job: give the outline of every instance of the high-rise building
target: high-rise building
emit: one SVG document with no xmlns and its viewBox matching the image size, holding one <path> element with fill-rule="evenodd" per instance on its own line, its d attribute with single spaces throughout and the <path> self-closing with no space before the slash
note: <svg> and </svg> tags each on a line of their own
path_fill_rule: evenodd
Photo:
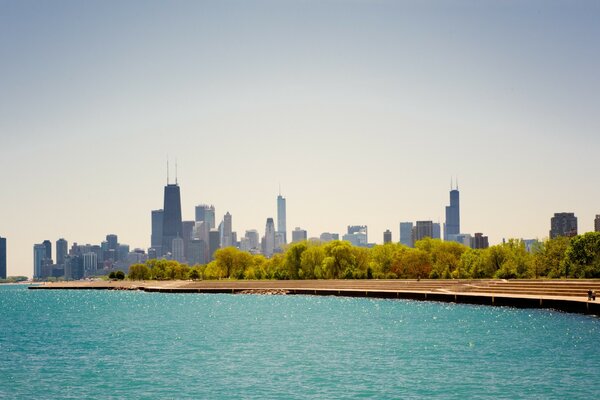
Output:
<svg viewBox="0 0 600 400">
<path fill-rule="evenodd" d="M 286 217 L 286 199 L 279 194 L 277 198 L 277 232 L 282 233 L 283 237 L 284 244 L 288 243 L 287 242 L 287 238 Z"/>
<path fill-rule="evenodd" d="M 259 234 L 257 230 L 251 229 L 253 230 L 246 230 L 245 234 L 245 238 L 248 240 L 248 244 L 249 250 L 260 250 L 260 238 Z"/>
<path fill-rule="evenodd" d="M 96 274 L 97 270 L 97 254 L 93 252 L 90 252 L 83 254 L 83 264 L 84 276 L 87 277 L 93 276 Z"/>
<path fill-rule="evenodd" d="M 52 260 L 52 244 L 50 240 L 45 240 L 41 243 L 44 245 L 46 251 L 45 255 L 45 259 L 48 260 Z"/>
<path fill-rule="evenodd" d="M 460 209 L 459 192 L 458 188 L 450 190 L 450 205 L 446 207 L 446 220 L 444 226 L 444 240 L 449 240 L 450 235 L 458 235 L 460 232 Z"/>
<path fill-rule="evenodd" d="M 296 242 L 303 241 L 307 240 L 307 231 L 302 229 L 298 227 L 296 227 L 292 233 L 292 242 Z"/>
<path fill-rule="evenodd" d="M 266 257 L 270 257 L 273 255 L 275 248 L 275 230 L 273 218 L 267 218 L 266 226 L 265 231 L 265 245 L 264 254 Z"/>
<path fill-rule="evenodd" d="M 220 247 L 220 234 L 219 230 L 211 229 L 209 233 L 209 248 L 208 261 L 212 261 L 214 258 L 214 254 Z"/>
<path fill-rule="evenodd" d="M 173 239 L 172 244 L 172 258 L 177 261 L 181 263 L 185 262 L 185 250 L 184 239 L 180 237 L 177 237 Z"/>
<path fill-rule="evenodd" d="M 7 242 L 6 238 L 0 237 L 0 279 L 6 279 L 7 277 Z"/>
<path fill-rule="evenodd" d="M 282 251 L 286 244 L 284 234 L 281 232 L 275 232 L 275 251 L 273 252 L 278 252 Z"/>
<path fill-rule="evenodd" d="M 400 225 L 400 243 L 408 247 L 413 247 L 412 237 L 413 223 L 411 222 L 401 222 Z"/>
<path fill-rule="evenodd" d="M 162 254 L 172 253 L 172 245 L 175 238 L 183 238 L 183 228 L 181 206 L 180 188 L 177 183 L 173 184 L 166 183 L 168 184 L 164 188 L 164 194 L 162 242 Z"/>
<path fill-rule="evenodd" d="M 65 263 L 65 259 L 68 254 L 68 242 L 63 238 L 61 238 L 56 241 L 56 262 L 58 266 L 62 266 L 64 268 Z"/>
<path fill-rule="evenodd" d="M 164 217 L 164 213 L 162 209 L 157 210 L 153 210 L 151 213 L 151 248 L 155 249 L 156 255 L 161 257 L 162 253 L 161 251 L 162 245 L 163 229 Z"/>
<path fill-rule="evenodd" d="M 383 236 L 383 240 L 384 244 L 391 243 L 392 241 L 392 234 L 390 230 L 388 229 L 384 232 Z"/>
<path fill-rule="evenodd" d="M 230 247 L 233 245 L 232 228 L 232 217 L 231 215 L 228 211 L 223 218 L 222 233 L 222 247 Z"/>
<path fill-rule="evenodd" d="M 205 241 L 194 239 L 189 242 L 188 252 L 186 256 L 189 265 L 195 265 L 204 263 L 205 255 Z"/>
<path fill-rule="evenodd" d="M 576 236 L 578 231 L 577 224 L 577 217 L 575 217 L 574 213 L 555 213 L 551 220 L 551 229 L 549 234 L 551 239 L 561 236 L 568 236 L 566 237 Z"/>
<path fill-rule="evenodd" d="M 46 257 L 46 247 L 42 244 L 35 244 L 33 249 L 34 253 L 34 264 L 33 279 L 41 279 L 43 276 L 43 268 L 45 263 Z"/>
<path fill-rule="evenodd" d="M 595 228 L 595 232 L 600 232 L 600 215 L 596 215 L 594 223 Z"/>
<path fill-rule="evenodd" d="M 203 204 L 204 205 L 199 205 L 195 207 L 195 222 L 207 222 L 209 230 L 216 228 L 215 221 L 215 207 L 211 205 L 211 206 Z"/>
<path fill-rule="evenodd" d="M 423 239 L 427 237 L 432 238 L 433 236 L 433 221 L 417 221 L 415 226 L 413 229 L 413 245 L 418 241 Z"/>
<path fill-rule="evenodd" d="M 433 223 L 433 230 L 432 235 L 433 233 L 432 239 L 441 239 L 441 230 L 440 223 Z"/>
<path fill-rule="evenodd" d="M 117 251 L 118 249 L 118 236 L 115 234 L 110 234 L 106 235 L 106 241 L 108 245 L 108 250 L 113 250 Z"/>
<path fill-rule="evenodd" d="M 475 233 L 470 242 L 470 247 L 474 249 L 485 249 L 489 247 L 488 237 L 483 235 L 482 233 Z"/>
<path fill-rule="evenodd" d="M 183 221 L 182 223 L 183 231 L 184 249 L 184 253 L 187 257 L 189 245 L 191 241 L 193 238 L 193 232 L 195 225 L 195 221 Z"/>
</svg>

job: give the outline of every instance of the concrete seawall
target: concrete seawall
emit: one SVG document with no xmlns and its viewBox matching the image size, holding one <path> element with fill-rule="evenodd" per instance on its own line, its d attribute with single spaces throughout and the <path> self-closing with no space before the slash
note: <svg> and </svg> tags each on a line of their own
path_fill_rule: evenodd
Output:
<svg viewBox="0 0 600 400">
<path fill-rule="evenodd" d="M 198 282 L 180 281 L 168 281 L 74 282 L 54 283 L 28 287 L 34 290 L 135 290 L 150 292 L 170 293 L 241 294 L 274 294 L 336 296 L 447 302 L 451 303 L 538 309 L 550 309 L 573 313 L 587 314 L 600 316 L 600 299 L 588 302 L 586 293 L 589 287 L 600 294 L 600 281 L 496 281 L 492 280 L 446 281 L 365 281 L 321 280 L 319 281 L 202 281 Z"/>
</svg>

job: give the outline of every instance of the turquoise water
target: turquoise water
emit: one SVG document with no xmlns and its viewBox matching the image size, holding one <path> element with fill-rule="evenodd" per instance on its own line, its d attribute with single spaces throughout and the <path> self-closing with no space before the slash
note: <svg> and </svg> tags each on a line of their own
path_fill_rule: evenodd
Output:
<svg viewBox="0 0 600 400">
<path fill-rule="evenodd" d="M 113 291 L 33 291 L 13 286 L 0 286 L 0 398 L 192 398 L 225 399 L 256 398 L 264 399 L 341 398 L 593 398 L 600 395 L 600 320 L 591 317 L 539 310 L 524 310 L 421 302 L 328 297 L 174 294 Z"/>
</svg>

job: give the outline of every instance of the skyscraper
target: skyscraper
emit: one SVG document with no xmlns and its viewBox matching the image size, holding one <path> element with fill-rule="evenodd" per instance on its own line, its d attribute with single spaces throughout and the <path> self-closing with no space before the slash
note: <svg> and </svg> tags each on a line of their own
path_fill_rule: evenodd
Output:
<svg viewBox="0 0 600 400">
<path fill-rule="evenodd" d="M 115 234 L 110 234 L 106 235 L 106 241 L 108 246 L 108 250 L 113 250 L 117 251 L 118 249 L 118 236 Z"/>
<path fill-rule="evenodd" d="M 433 226 L 432 239 L 441 239 L 441 230 L 440 223 L 433 223 Z"/>
<path fill-rule="evenodd" d="M 212 261 L 214 258 L 214 253 L 219 249 L 220 245 L 220 233 L 218 230 L 212 229 L 209 233 L 209 244 L 208 249 L 209 247 L 208 261 Z"/>
<path fill-rule="evenodd" d="M 163 224 L 162 235 L 162 254 L 172 253 L 172 245 L 174 239 L 183 237 L 183 230 L 181 206 L 180 188 L 177 183 L 173 184 L 168 183 L 164 188 Z"/>
<path fill-rule="evenodd" d="M 482 233 L 475 233 L 473 237 L 470 240 L 470 247 L 474 249 L 485 249 L 489 247 L 489 244 L 488 237 L 483 235 Z"/>
<path fill-rule="evenodd" d="M 151 213 L 151 248 L 155 249 L 157 255 L 159 258 L 162 254 L 162 247 L 163 225 L 163 221 L 164 213 L 162 209 L 157 210 L 153 210 Z"/>
<path fill-rule="evenodd" d="M 298 227 L 296 227 L 292 233 L 292 242 L 296 242 L 303 241 L 307 240 L 307 231 L 302 229 Z"/>
<path fill-rule="evenodd" d="M 594 223 L 595 228 L 595 232 L 600 232 L 600 215 L 596 215 Z"/>
<path fill-rule="evenodd" d="M 34 244 L 34 264 L 33 279 L 41 279 L 43 276 L 43 269 L 46 258 L 46 247 L 42 244 Z"/>
<path fill-rule="evenodd" d="M 203 204 L 204 205 L 199 205 L 195 207 L 195 222 L 207 222 L 208 226 L 208 230 L 216 228 L 215 219 L 215 206 L 210 206 Z"/>
<path fill-rule="evenodd" d="M 7 243 L 6 238 L 0 237 L 0 279 L 6 279 L 7 277 Z"/>
<path fill-rule="evenodd" d="M 232 228 L 232 217 L 231 215 L 228 211 L 224 216 L 222 229 L 223 229 L 222 235 L 223 239 L 222 240 L 222 247 L 230 247 L 233 245 Z"/>
<path fill-rule="evenodd" d="M 180 237 L 177 237 L 173 239 L 172 244 L 172 258 L 177 261 L 181 263 L 185 262 L 185 252 L 184 239 Z"/>
<path fill-rule="evenodd" d="M 413 247 L 412 236 L 413 223 L 411 222 L 401 222 L 400 225 L 400 243 L 408 247 Z"/>
<path fill-rule="evenodd" d="M 433 221 L 416 221 L 416 225 L 413 229 L 413 244 L 420 240 L 421 240 L 427 237 L 432 238 L 433 236 Z"/>
<path fill-rule="evenodd" d="M 551 220 L 551 229 L 549 234 L 551 239 L 561 236 L 565 236 L 569 237 L 577 235 L 577 217 L 575 217 L 574 213 L 555 213 Z"/>
<path fill-rule="evenodd" d="M 63 238 L 61 238 L 56 241 L 56 258 L 57 258 L 56 262 L 58 266 L 64 268 L 65 263 L 65 259 L 68 253 L 68 242 Z"/>
<path fill-rule="evenodd" d="M 45 254 L 45 259 L 48 260 L 52 260 L 52 244 L 50 240 L 45 240 L 41 243 L 44 245 L 46 253 Z"/>
<path fill-rule="evenodd" d="M 383 240 L 384 244 L 391 243 L 392 241 L 392 234 L 390 230 L 388 229 L 384 232 L 383 236 Z"/>
<path fill-rule="evenodd" d="M 279 194 L 277 198 L 277 232 L 282 233 L 283 237 L 284 244 L 287 243 L 286 215 L 286 199 Z"/>
<path fill-rule="evenodd" d="M 451 235 L 458 235 L 460 232 L 460 210 L 459 191 L 457 185 L 456 189 L 451 189 L 450 194 L 450 205 L 446 207 L 446 220 L 444 226 L 444 240 L 452 240 Z"/>
<path fill-rule="evenodd" d="M 267 218 L 266 226 L 265 231 L 265 256 L 270 257 L 273 255 L 275 247 L 275 231 L 273 218 Z"/>
<path fill-rule="evenodd" d="M 366 225 L 362 226 L 347 226 L 347 234 L 343 235 L 342 240 L 351 242 L 355 246 L 366 247 L 368 244 L 368 229 Z"/>
</svg>

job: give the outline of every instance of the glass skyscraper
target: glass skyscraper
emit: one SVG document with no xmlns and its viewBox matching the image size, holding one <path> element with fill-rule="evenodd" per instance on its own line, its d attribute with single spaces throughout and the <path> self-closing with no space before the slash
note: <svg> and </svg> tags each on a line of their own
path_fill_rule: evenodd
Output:
<svg viewBox="0 0 600 400">
<path fill-rule="evenodd" d="M 286 215 L 286 199 L 279 194 L 277 198 L 277 232 L 283 234 L 283 239 L 284 243 L 287 243 Z"/>
<path fill-rule="evenodd" d="M 458 188 L 450 190 L 450 205 L 446 207 L 446 220 L 444 226 L 444 240 L 454 240 L 452 235 L 456 235 L 460 234 L 460 217 L 459 196 L 459 192 Z"/>
<path fill-rule="evenodd" d="M 4 238 L 0 237 L 0 279 L 6 279 L 7 277 L 7 253 L 6 238 Z"/>
<path fill-rule="evenodd" d="M 175 184 L 167 184 L 164 189 L 163 225 L 162 234 L 162 254 L 165 255 L 173 252 L 172 245 L 174 239 L 178 238 L 183 238 L 183 228 L 181 206 L 180 188 L 177 183 Z"/>
</svg>

